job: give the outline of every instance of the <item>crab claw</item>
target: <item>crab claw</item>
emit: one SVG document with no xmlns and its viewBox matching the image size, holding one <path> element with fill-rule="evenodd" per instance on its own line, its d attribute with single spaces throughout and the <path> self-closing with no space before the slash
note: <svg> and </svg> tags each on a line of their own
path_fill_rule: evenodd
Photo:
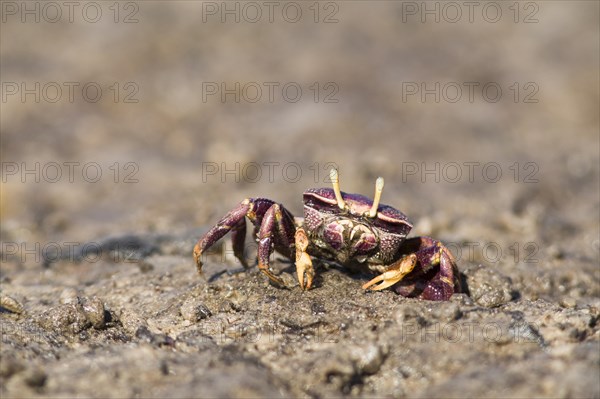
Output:
<svg viewBox="0 0 600 399">
<path fill-rule="evenodd" d="M 417 258 L 415 254 L 411 254 L 402 258 L 387 268 L 385 272 L 371 280 L 362 286 L 363 289 L 369 289 L 375 291 L 382 290 L 395 284 L 401 280 L 409 273 L 413 270 L 417 262 Z M 381 283 L 373 287 L 373 285 L 381 281 Z"/>
<path fill-rule="evenodd" d="M 304 229 L 300 228 L 295 232 L 296 260 L 296 267 L 299 284 L 303 290 L 307 290 L 311 288 L 314 276 L 315 275 L 314 270 L 310 256 L 306 252 L 308 245 L 308 238 Z M 306 285 L 304 278 L 306 273 Z"/>
</svg>

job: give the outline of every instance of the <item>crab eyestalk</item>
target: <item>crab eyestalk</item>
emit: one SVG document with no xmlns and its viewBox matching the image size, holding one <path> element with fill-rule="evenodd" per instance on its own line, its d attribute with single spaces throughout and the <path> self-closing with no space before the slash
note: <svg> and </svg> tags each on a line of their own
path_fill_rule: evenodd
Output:
<svg viewBox="0 0 600 399">
<path fill-rule="evenodd" d="M 368 217 L 374 218 L 377 214 L 377 210 L 379 206 L 380 201 L 384 185 L 384 180 L 382 177 L 378 177 L 376 181 L 375 190 L 375 194 L 373 203 L 371 208 L 368 213 Z"/>
<path fill-rule="evenodd" d="M 332 168 L 330 171 L 330 178 L 332 182 L 333 188 L 335 194 L 338 207 L 343 210 L 346 208 L 346 204 L 342 197 L 339 184 L 339 179 L 337 170 Z"/>
</svg>

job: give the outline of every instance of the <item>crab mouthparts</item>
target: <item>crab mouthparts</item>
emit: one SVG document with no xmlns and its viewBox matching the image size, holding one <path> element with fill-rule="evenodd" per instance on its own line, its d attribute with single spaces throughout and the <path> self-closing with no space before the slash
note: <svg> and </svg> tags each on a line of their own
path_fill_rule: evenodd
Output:
<svg viewBox="0 0 600 399">
<path fill-rule="evenodd" d="M 384 180 L 382 177 L 378 177 L 376 181 L 375 188 L 375 192 L 374 199 L 370 210 L 364 215 L 368 217 L 373 218 L 377 215 L 377 210 L 379 206 L 380 201 L 384 185 Z M 338 170 L 332 168 L 330 171 L 330 178 L 332 182 L 333 188 L 335 194 L 337 205 L 342 211 L 348 207 L 343 199 L 340 189 Z"/>
</svg>

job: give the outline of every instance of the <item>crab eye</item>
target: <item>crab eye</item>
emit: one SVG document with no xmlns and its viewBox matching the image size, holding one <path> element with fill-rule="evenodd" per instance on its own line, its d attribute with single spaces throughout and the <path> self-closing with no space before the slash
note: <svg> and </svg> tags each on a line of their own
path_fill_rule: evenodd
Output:
<svg viewBox="0 0 600 399">
<path fill-rule="evenodd" d="M 343 210 L 347 207 L 345 202 L 343 199 L 340 188 L 339 182 L 339 178 L 337 170 L 332 168 L 330 171 L 330 178 L 332 182 L 333 188 L 335 195 L 337 204 L 339 208 Z"/>
<path fill-rule="evenodd" d="M 366 216 L 373 218 L 377 215 L 377 212 L 381 198 L 382 193 L 384 185 L 384 180 L 382 177 L 378 177 L 376 181 L 374 200 L 371 208 Z"/>
</svg>

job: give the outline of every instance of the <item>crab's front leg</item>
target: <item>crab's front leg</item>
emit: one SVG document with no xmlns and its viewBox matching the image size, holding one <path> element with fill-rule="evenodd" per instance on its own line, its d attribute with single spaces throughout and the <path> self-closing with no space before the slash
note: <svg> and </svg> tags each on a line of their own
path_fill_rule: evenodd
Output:
<svg viewBox="0 0 600 399">
<path fill-rule="evenodd" d="M 246 233 L 246 217 L 257 227 L 258 233 L 257 238 L 259 242 L 258 246 L 259 268 L 274 282 L 283 284 L 282 280 L 272 274 L 269 269 L 269 257 L 275 249 L 288 258 L 292 259 L 294 244 L 294 222 L 293 217 L 285 208 L 271 200 L 260 198 L 249 198 L 244 200 L 235 208 L 228 213 L 198 241 L 193 250 L 193 256 L 199 273 L 202 269 L 202 254 L 229 232 L 232 232 L 232 237 L 234 254 L 246 268 L 247 263 L 243 253 Z"/>
<path fill-rule="evenodd" d="M 384 273 L 365 284 L 364 289 L 378 290 L 392 286 L 397 293 L 403 296 L 431 300 L 447 300 L 456 292 L 460 292 L 460 282 L 457 267 L 450 251 L 440 242 L 429 237 L 418 237 L 405 240 L 400 249 L 401 253 L 406 255 L 390 266 Z M 383 282 L 376 286 L 372 285 L 381 281 Z"/>
</svg>

